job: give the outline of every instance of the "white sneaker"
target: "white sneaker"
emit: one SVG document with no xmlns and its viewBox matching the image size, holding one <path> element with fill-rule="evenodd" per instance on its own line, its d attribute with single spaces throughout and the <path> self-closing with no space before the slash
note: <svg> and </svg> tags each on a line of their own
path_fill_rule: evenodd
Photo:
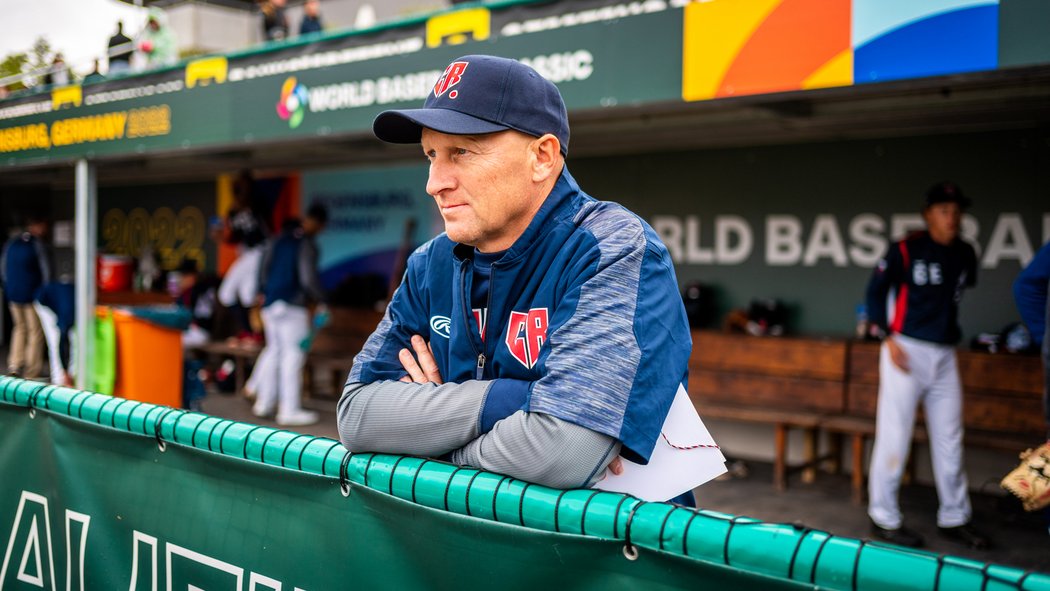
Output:
<svg viewBox="0 0 1050 591">
<path fill-rule="evenodd" d="M 319 421 L 319 417 L 318 413 L 311 411 L 299 409 L 294 411 L 283 413 L 278 413 L 276 420 L 277 424 L 283 426 L 303 426 L 315 424 Z"/>
<path fill-rule="evenodd" d="M 257 417 L 262 418 L 268 418 L 274 415 L 274 407 L 268 407 L 262 406 L 257 402 L 252 408 L 252 414 Z"/>
</svg>

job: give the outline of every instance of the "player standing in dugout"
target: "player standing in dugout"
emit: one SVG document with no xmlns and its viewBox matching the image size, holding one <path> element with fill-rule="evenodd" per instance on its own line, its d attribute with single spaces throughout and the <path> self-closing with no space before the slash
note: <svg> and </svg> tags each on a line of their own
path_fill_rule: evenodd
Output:
<svg viewBox="0 0 1050 591">
<path fill-rule="evenodd" d="M 869 513 L 874 537 L 896 544 L 914 547 L 923 546 L 922 536 L 903 526 L 898 494 L 911 443 L 918 404 L 924 406 L 939 507 L 936 521 L 941 536 L 976 549 L 987 548 L 990 540 L 970 524 L 972 513 L 963 461 L 962 391 L 954 346 L 962 335 L 956 318 L 964 289 L 976 285 L 976 255 L 972 246 L 959 238 L 962 211 L 972 203 L 953 182 L 935 184 L 927 193 L 922 213 L 927 228 L 891 245 L 875 269 L 867 289 L 867 305 L 874 335 L 884 338 L 880 353 L 878 401 L 876 431 L 869 473 Z M 896 296 L 892 323 L 887 320 L 887 296 L 892 290 Z"/>
</svg>

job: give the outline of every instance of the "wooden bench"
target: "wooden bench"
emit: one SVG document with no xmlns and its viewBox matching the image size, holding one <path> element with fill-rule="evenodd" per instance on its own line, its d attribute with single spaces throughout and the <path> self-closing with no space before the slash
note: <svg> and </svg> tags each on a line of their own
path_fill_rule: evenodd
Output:
<svg viewBox="0 0 1050 591">
<path fill-rule="evenodd" d="M 847 345 L 841 340 L 782 337 L 757 337 L 708 331 L 694 331 L 694 344 L 690 364 L 690 396 L 701 417 L 722 419 L 772 425 L 774 430 L 774 485 L 777 490 L 786 489 L 789 472 L 801 470 L 804 483 L 815 480 L 817 465 L 830 457 L 818 457 L 818 437 L 820 421 L 827 415 L 840 413 L 845 409 L 844 391 Z M 793 466 L 788 464 L 788 434 L 791 429 L 802 429 L 804 436 L 804 462 Z"/>
<path fill-rule="evenodd" d="M 1042 417 L 1042 368 L 1038 357 L 986 353 L 960 350 L 957 354 L 963 390 L 963 418 L 966 444 L 1008 451 L 1020 451 L 1042 440 L 1045 435 Z M 851 496 L 855 503 L 863 503 L 865 484 L 864 454 L 867 439 L 874 437 L 878 386 L 879 344 L 852 341 L 849 348 L 846 394 L 846 413 L 824 417 L 819 427 L 833 436 L 848 436 L 851 440 Z M 914 442 L 927 442 L 928 438 L 920 407 L 913 437 Z"/>
<path fill-rule="evenodd" d="M 366 340 L 376 328 L 384 313 L 370 310 L 343 308 L 330 308 L 330 323 L 322 328 L 315 337 L 304 367 L 304 394 L 313 395 L 319 394 L 314 380 L 316 371 L 324 371 L 327 375 L 329 388 L 324 392 L 337 399 L 341 394 L 354 357 L 363 347 Z"/>
</svg>

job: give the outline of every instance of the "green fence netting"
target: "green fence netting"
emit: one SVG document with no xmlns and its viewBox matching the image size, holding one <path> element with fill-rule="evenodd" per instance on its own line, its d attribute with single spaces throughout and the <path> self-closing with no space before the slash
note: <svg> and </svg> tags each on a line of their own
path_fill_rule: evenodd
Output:
<svg viewBox="0 0 1050 591">
<path fill-rule="evenodd" d="M 852 590 L 1050 590 L 1050 575 L 839 536 L 794 524 L 772 523 L 705 510 L 693 510 L 664 503 L 649 503 L 623 494 L 588 490 L 557 490 L 498 475 L 422 458 L 368 453 L 349 454 L 338 442 L 324 438 L 228 420 L 199 413 L 0 376 L 0 400 L 8 408 L 25 407 L 30 414 L 46 413 L 66 421 L 67 417 L 151 440 L 161 452 L 173 446 L 195 450 L 205 458 L 214 453 L 251 464 L 291 470 L 321 479 L 330 496 L 343 494 L 347 503 L 362 502 L 365 487 L 428 508 L 487 522 L 563 535 L 566 544 L 581 537 L 615 542 L 625 563 L 657 555 L 670 556 L 665 581 L 680 581 L 695 566 L 703 566 L 707 588 L 762 589 L 814 588 Z M 712 578 L 714 573 L 729 574 L 727 579 Z M 0 463 L 10 479 L 11 471 Z"/>
</svg>

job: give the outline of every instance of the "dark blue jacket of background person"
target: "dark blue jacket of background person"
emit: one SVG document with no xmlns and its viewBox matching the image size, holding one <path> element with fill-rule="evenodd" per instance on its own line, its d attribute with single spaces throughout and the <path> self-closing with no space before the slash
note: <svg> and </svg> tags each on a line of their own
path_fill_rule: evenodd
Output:
<svg viewBox="0 0 1050 591">
<path fill-rule="evenodd" d="M 50 309 L 56 314 L 58 329 L 64 333 L 70 330 L 75 322 L 75 289 L 73 283 L 56 281 L 43 284 L 36 293 L 36 301 Z"/>
<path fill-rule="evenodd" d="M 1048 304 L 1048 290 L 1050 290 L 1050 241 L 1038 251 L 1034 258 L 1015 280 L 1013 288 L 1016 303 L 1025 324 L 1029 329 L 1036 344 L 1042 344 L 1046 338 L 1050 312 L 1050 304 Z"/>
<path fill-rule="evenodd" d="M 319 17 L 312 17 L 304 14 L 300 26 L 299 34 L 302 35 L 319 32 L 322 30 L 322 25 Z"/>
<path fill-rule="evenodd" d="M 0 280 L 3 284 L 6 298 L 9 302 L 17 304 L 29 304 L 33 302 L 38 288 L 50 280 L 50 268 L 44 243 L 29 232 L 23 232 L 7 241 L 0 256 Z"/>
<path fill-rule="evenodd" d="M 324 295 L 317 274 L 318 250 L 314 239 L 306 234 L 297 221 L 286 222 L 281 234 L 267 242 L 260 267 L 259 284 L 265 297 L 264 307 L 278 301 L 283 301 L 292 305 L 303 306 L 311 302 L 324 302 Z"/>
</svg>

